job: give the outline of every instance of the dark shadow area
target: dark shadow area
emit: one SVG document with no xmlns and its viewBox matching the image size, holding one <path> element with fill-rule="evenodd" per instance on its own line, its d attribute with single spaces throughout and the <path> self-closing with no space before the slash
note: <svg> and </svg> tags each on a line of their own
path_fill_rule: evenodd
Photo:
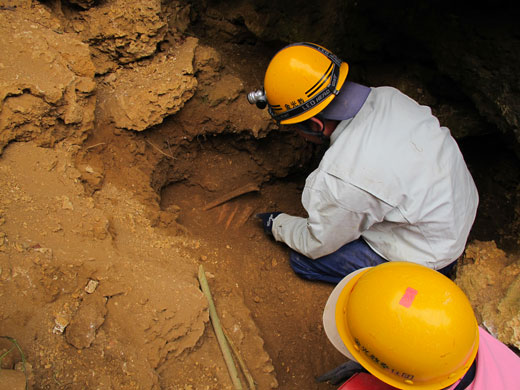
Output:
<svg viewBox="0 0 520 390">
<path fill-rule="evenodd" d="M 518 194 L 518 184 L 520 180 L 520 159 L 508 146 L 507 140 L 496 133 L 478 137 L 468 137 L 458 142 L 477 186 L 480 199 L 476 219 L 469 240 L 475 239 L 485 241 L 494 240 L 501 249 L 511 252 L 518 252 L 520 231 L 520 200 Z"/>
</svg>

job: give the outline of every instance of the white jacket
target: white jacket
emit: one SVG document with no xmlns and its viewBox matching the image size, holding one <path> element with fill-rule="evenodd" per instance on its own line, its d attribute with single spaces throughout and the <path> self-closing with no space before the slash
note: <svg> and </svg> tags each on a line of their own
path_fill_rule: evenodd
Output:
<svg viewBox="0 0 520 390">
<path fill-rule="evenodd" d="M 277 241 L 282 241 L 296 251 L 314 259 L 332 253 L 344 245 L 362 236 L 372 249 L 387 260 L 403 260 L 422 264 L 437 270 L 449 264 L 462 254 L 475 216 L 478 203 L 478 193 L 458 146 L 447 128 L 441 126 L 428 107 L 422 106 L 393 87 L 372 88 L 365 103 L 354 118 L 340 122 L 331 138 L 331 143 L 317 169 L 308 176 L 302 196 L 302 203 L 309 217 L 304 218 L 281 214 L 273 222 L 273 235 Z"/>
</svg>

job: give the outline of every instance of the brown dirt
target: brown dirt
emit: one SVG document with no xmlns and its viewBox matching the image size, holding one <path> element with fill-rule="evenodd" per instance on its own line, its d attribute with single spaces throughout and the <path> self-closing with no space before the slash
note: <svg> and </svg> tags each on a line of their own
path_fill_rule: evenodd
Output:
<svg viewBox="0 0 520 390">
<path fill-rule="evenodd" d="M 205 267 L 221 320 L 250 369 L 259 389 L 332 388 L 326 384 L 315 384 L 314 377 L 344 361 L 328 342 L 321 326 L 321 312 L 332 286 L 301 281 L 293 274 L 287 262 L 287 248 L 266 237 L 254 213 L 270 210 L 301 213 L 300 198 L 302 178 L 284 182 L 269 179 L 287 175 L 290 166 L 302 166 L 308 145 L 291 135 L 275 134 L 258 141 L 250 136 L 188 137 L 177 121 L 167 121 L 162 127 L 142 134 L 122 130 L 98 120 L 94 131 L 83 145 L 68 144 L 67 138 L 48 150 L 30 142 L 9 144 L 0 158 L 0 223 L 0 292 L 2 300 L 1 334 L 17 338 L 26 356 L 31 387 L 46 389 L 132 389 L 136 388 L 209 389 L 232 388 L 227 371 L 208 318 L 207 308 L 196 278 L 199 263 Z M 205 204 L 249 182 L 258 184 L 261 191 L 246 194 L 204 212 Z M 194 98 L 179 119 L 199 124 L 194 117 L 201 102 Z M 13 368 L 22 358 L 14 350 L 2 362 L 2 368 Z M 229 118 L 229 109 L 219 109 L 211 116 L 215 125 Z M 4 339 L 0 344 L 4 352 L 12 346 Z M 87 292 L 92 280 L 96 288 Z"/>
<path fill-rule="evenodd" d="M 334 389 L 330 384 L 315 384 L 314 377 L 345 361 L 328 341 L 322 329 L 321 313 L 333 286 L 299 280 L 288 266 L 288 249 L 265 235 L 255 213 L 276 210 L 302 215 L 300 197 L 305 175 L 311 170 L 320 153 L 286 129 L 278 129 L 263 112 L 247 104 L 244 93 L 258 87 L 271 52 L 269 48 L 218 42 L 197 42 L 182 36 L 184 5 L 171 3 L 178 13 L 166 33 L 158 0 L 149 7 L 141 7 L 141 0 L 128 1 L 128 11 L 114 0 L 82 13 L 65 6 L 59 22 L 47 16 L 53 12 L 37 3 L 25 10 L 5 8 L 3 30 L 32 29 L 35 42 L 48 41 L 54 55 L 46 57 L 48 46 L 38 48 L 47 62 L 28 68 L 22 86 L 3 83 L 0 124 L 7 123 L 0 134 L 0 251 L 0 335 L 16 338 L 25 355 L 29 385 L 35 389 L 232 389 L 232 385 L 209 319 L 207 303 L 196 278 L 200 264 L 204 267 L 223 326 L 244 359 L 260 389 Z M 9 369 L 21 369 L 22 358 L 8 339 L 0 339 L 0 376 Z M 260 188 L 205 211 L 206 204 L 250 182 Z M 517 237 L 519 215 L 503 210 L 504 220 L 515 228 L 499 232 L 512 243 Z M 161 82 L 152 76 L 173 71 L 182 73 L 181 78 L 169 80 L 159 100 L 153 92 Z M 145 40 L 140 27 L 134 29 L 132 8 L 138 10 L 155 23 L 146 23 Z M 13 57 L 13 63 L 0 69 L 8 82 L 27 58 Z M 518 204 L 515 178 L 508 178 L 507 197 L 513 208 Z M 139 86 L 143 102 L 123 99 L 134 91 L 132 80 Z M 46 76 L 45 66 L 61 65 L 54 78 Z M 222 32 L 236 26 L 216 17 Z M 25 86 L 36 79 L 30 73 L 36 71 L 41 89 Z M 160 40 L 163 49 L 155 58 L 148 57 Z M 110 15 L 120 15 L 116 31 L 112 31 Z M 79 39 L 91 45 L 97 76 L 85 45 Z M 76 67 L 67 62 L 81 53 L 82 62 Z M 88 29 L 89 19 L 101 23 Z M 77 1 L 87 8 L 96 2 Z M 68 41 L 79 51 L 69 52 Z M 15 390 L 25 387 L 18 379 Z M 16 41 L 8 46 L 16 51 Z"/>
<path fill-rule="evenodd" d="M 36 388 L 81 388 L 105 385 L 109 388 L 146 388 L 159 384 L 164 388 L 191 385 L 195 388 L 229 388 L 229 382 L 194 277 L 198 263 L 205 267 L 224 326 L 232 333 L 240 318 L 251 330 L 241 329 L 237 342 L 261 389 L 268 388 L 278 380 L 279 388 L 330 388 L 313 384 L 313 377 L 341 362 L 341 357 L 328 343 L 321 327 L 321 311 L 332 287 L 303 281 L 294 276 L 287 263 L 287 249 L 264 235 L 254 213 L 273 209 L 299 213 L 300 184 L 265 184 L 259 193 L 246 194 L 207 211 L 202 208 L 218 194 L 208 192 L 195 182 L 181 182 L 165 187 L 161 194 L 161 208 L 177 215 L 177 222 L 161 221 L 156 234 L 145 216 L 150 211 L 134 202 L 143 195 L 118 189 L 106 180 L 101 191 L 93 197 L 84 196 L 78 172 L 72 165 L 66 151 L 43 149 L 29 143 L 9 146 L 2 156 L 2 205 L 1 290 L 3 299 L 2 332 L 19 340 L 31 365 Z M 211 150 L 193 169 L 201 174 L 197 180 L 207 183 L 221 178 L 215 174 L 240 163 L 245 153 L 218 159 Z M 85 289 L 91 279 L 99 283 L 93 294 L 86 293 Z M 125 179 L 129 188 L 138 177 L 126 170 Z M 119 138 L 122 149 L 128 141 L 123 135 L 109 143 L 115 149 Z M 117 175 L 120 171 L 117 165 L 111 170 L 105 164 L 105 176 Z M 64 334 L 53 332 L 57 324 L 67 325 Z M 12 361 L 4 360 L 5 367 L 20 359 L 12 352 Z M 160 340 L 148 337 L 153 326 Z M 99 169 L 90 165 L 84 168 L 89 172 Z"/>
</svg>

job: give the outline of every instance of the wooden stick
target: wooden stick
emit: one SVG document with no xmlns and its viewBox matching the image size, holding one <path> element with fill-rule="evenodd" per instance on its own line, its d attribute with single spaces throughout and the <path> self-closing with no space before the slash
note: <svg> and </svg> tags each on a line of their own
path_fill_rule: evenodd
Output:
<svg viewBox="0 0 520 390">
<path fill-rule="evenodd" d="M 164 152 L 158 147 L 151 142 L 147 140 L 145 140 L 146 142 L 152 146 L 152 147 L 165 156 L 168 157 L 172 159 L 177 159 L 171 155 L 168 154 Z"/>
<path fill-rule="evenodd" d="M 104 143 L 106 142 L 102 142 L 86 147 L 86 151 L 87 150 L 94 148 L 98 146 L 106 144 Z"/>
<path fill-rule="evenodd" d="M 220 209 L 220 213 L 217 219 L 217 224 L 221 223 L 224 220 L 227 215 L 230 208 L 229 204 L 224 204 Z"/>
<path fill-rule="evenodd" d="M 246 206 L 241 213 L 237 218 L 237 221 L 234 226 L 236 228 L 238 228 L 245 224 L 249 218 L 252 214 L 254 210 L 255 209 L 251 206 Z"/>
<path fill-rule="evenodd" d="M 242 187 L 238 188 L 207 204 L 202 210 L 206 211 L 230 200 L 236 197 L 244 194 L 249 192 L 258 191 L 260 189 L 258 185 L 254 183 L 248 183 Z"/>
<path fill-rule="evenodd" d="M 250 390 L 256 390 L 256 386 L 253 378 L 239 352 L 228 334 L 224 328 L 223 330 L 230 347 L 238 361 L 240 367 L 248 383 L 248 386 Z"/>
<path fill-rule="evenodd" d="M 238 390 L 242 390 L 242 385 L 228 344 L 222 328 L 220 322 L 207 281 L 204 270 L 202 265 L 199 265 L 198 277 L 201 288 L 206 297 L 208 302 L 210 318 L 225 361 L 232 381 L 235 389 Z"/>
<path fill-rule="evenodd" d="M 237 211 L 238 207 L 239 206 L 235 206 L 235 207 L 231 213 L 227 221 L 225 226 L 225 230 L 227 230 L 231 223 Z"/>
</svg>

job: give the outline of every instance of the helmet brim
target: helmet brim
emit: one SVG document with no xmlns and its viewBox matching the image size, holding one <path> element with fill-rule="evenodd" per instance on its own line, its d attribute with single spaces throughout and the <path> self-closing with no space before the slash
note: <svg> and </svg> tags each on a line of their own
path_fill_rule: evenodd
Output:
<svg viewBox="0 0 520 390">
<path fill-rule="evenodd" d="M 349 359 L 355 361 L 357 361 L 347 348 L 342 340 L 337 328 L 336 321 L 336 307 L 339 296 L 347 284 L 357 275 L 363 271 L 373 267 L 366 267 L 357 270 L 344 277 L 336 286 L 330 295 L 325 306 L 323 314 L 323 323 L 325 332 L 329 340 L 337 350 Z"/>
</svg>

